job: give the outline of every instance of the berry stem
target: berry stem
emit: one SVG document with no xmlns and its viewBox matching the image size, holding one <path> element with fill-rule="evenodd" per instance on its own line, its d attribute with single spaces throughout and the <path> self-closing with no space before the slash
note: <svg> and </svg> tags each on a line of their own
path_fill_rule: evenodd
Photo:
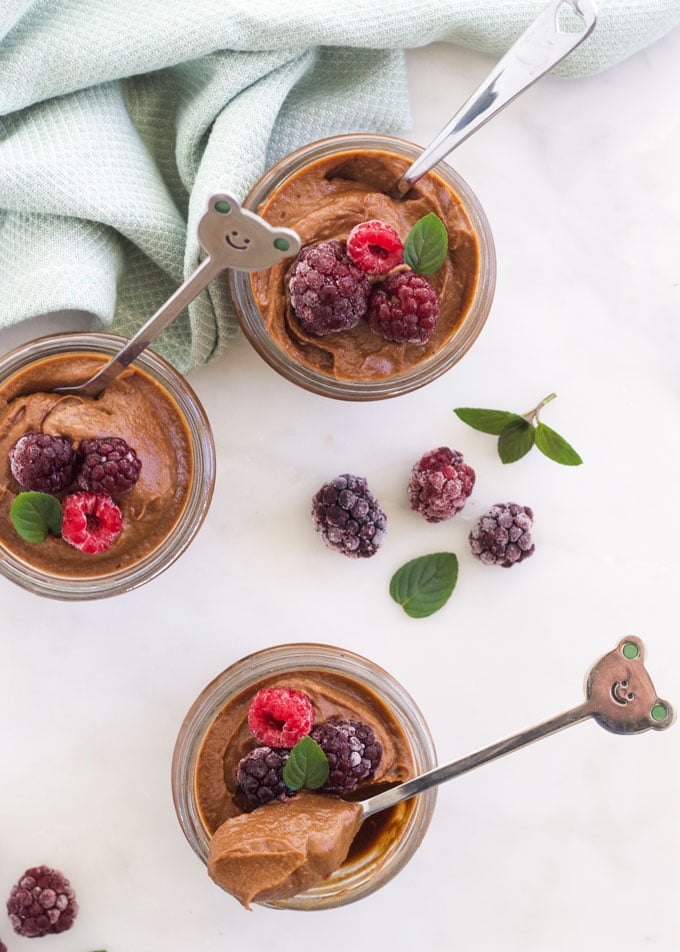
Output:
<svg viewBox="0 0 680 952">
<path fill-rule="evenodd" d="M 549 402 L 556 398 L 556 393 L 552 393 L 541 400 L 536 407 L 524 415 L 524 417 L 530 424 L 534 425 L 538 422 L 540 410 Z"/>
</svg>

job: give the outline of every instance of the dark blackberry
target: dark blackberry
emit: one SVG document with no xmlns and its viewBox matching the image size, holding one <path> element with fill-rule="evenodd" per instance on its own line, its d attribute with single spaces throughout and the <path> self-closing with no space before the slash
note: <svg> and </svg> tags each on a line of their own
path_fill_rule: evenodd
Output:
<svg viewBox="0 0 680 952">
<path fill-rule="evenodd" d="M 370 279 L 351 260 L 347 254 L 344 244 L 337 239 L 303 248 L 292 267 L 289 282 L 291 306 L 297 319 L 305 331 L 317 337 L 354 328 L 366 312 L 368 296 L 370 289 Z"/>
<path fill-rule="evenodd" d="M 72 926 L 78 911 L 75 893 L 68 880 L 62 873 L 46 866 L 40 866 L 27 870 L 12 889 L 7 904 L 7 909 L 12 926 L 17 934 L 27 937 L 40 937 L 51 934 L 64 932 Z"/>
<path fill-rule="evenodd" d="M 68 487 L 73 480 L 78 458 L 69 440 L 62 436 L 38 432 L 28 432 L 17 441 L 9 451 L 9 461 L 12 474 L 22 490 L 58 494 Z"/>
<path fill-rule="evenodd" d="M 471 493 L 475 482 L 475 472 L 471 467 L 464 463 L 462 454 L 444 446 L 425 454 L 413 468 L 408 487 L 408 494 L 411 508 L 422 514 L 428 522 L 436 523 L 452 517 L 462 509 Z"/>
<path fill-rule="evenodd" d="M 126 441 L 119 437 L 105 437 L 93 439 L 83 439 L 80 443 L 79 450 L 82 457 L 82 464 L 77 477 L 77 485 L 84 491 L 109 494 L 124 493 L 130 491 L 138 480 L 142 465 L 134 449 L 130 448 Z"/>
<path fill-rule="evenodd" d="M 290 749 L 262 746 L 253 750 L 240 760 L 237 770 L 237 784 L 249 805 L 256 807 L 277 799 L 285 800 L 294 794 L 283 782 L 283 770 L 290 753 Z"/>
<path fill-rule="evenodd" d="M 469 536 L 472 553 L 485 564 L 494 564 L 509 567 L 524 560 L 534 552 L 535 548 L 531 533 L 533 525 L 533 512 L 531 508 L 513 503 L 495 505 L 475 524 Z"/>
<path fill-rule="evenodd" d="M 321 487 L 312 500 L 312 515 L 315 527 L 329 547 L 349 557 L 371 557 L 383 543 L 386 530 L 386 516 L 375 497 L 368 489 L 366 479 L 349 474 L 343 474 Z"/>
<path fill-rule="evenodd" d="M 352 791 L 362 782 L 372 776 L 380 761 L 382 754 L 382 746 L 376 739 L 372 728 L 367 724 L 357 721 L 332 718 L 314 729 L 310 735 L 325 752 L 329 765 L 329 777 L 325 784 L 320 788 L 320 792 L 339 795 L 344 795 Z"/>
<path fill-rule="evenodd" d="M 385 280 L 375 285 L 369 299 L 368 310 L 368 324 L 374 332 L 389 341 L 404 343 L 424 344 L 432 336 L 438 321 L 440 306 L 438 293 L 428 279 L 411 271 L 389 274 Z"/>
</svg>

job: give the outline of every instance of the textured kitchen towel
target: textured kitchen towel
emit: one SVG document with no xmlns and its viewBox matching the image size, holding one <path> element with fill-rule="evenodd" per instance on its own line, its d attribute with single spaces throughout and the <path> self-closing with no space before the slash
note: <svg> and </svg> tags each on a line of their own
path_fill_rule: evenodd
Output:
<svg viewBox="0 0 680 952">
<path fill-rule="evenodd" d="M 129 335 L 163 302 L 198 262 L 195 223 L 211 190 L 227 189 L 242 197 L 267 166 L 294 147 L 324 136 L 351 131 L 399 132 L 410 125 L 402 49 L 441 40 L 501 55 L 541 10 L 545 0 L 272 0 L 49 0 L 0 0 L 0 327 L 39 313 L 78 308 L 92 312 L 96 325 Z M 593 36 L 557 70 L 566 76 L 605 69 L 660 37 L 680 23 L 680 0 L 599 0 L 599 21 Z M 217 354 L 235 328 L 223 282 L 217 281 L 160 337 L 157 348 L 185 373 Z"/>
</svg>

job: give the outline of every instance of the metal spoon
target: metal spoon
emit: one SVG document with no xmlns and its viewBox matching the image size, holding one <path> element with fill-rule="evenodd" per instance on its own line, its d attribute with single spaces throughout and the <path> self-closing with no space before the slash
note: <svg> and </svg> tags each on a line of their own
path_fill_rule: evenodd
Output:
<svg viewBox="0 0 680 952">
<path fill-rule="evenodd" d="M 625 734 L 641 733 L 649 729 L 663 730 L 669 727 L 676 717 L 670 703 L 658 697 L 643 662 L 645 650 L 641 640 L 632 635 L 621 640 L 615 649 L 604 656 L 592 667 L 586 678 L 586 700 L 581 704 L 548 720 L 451 763 L 445 764 L 363 801 L 362 817 L 366 818 L 410 798 L 415 795 L 558 731 L 592 717 L 604 728 L 614 733 Z"/>
<path fill-rule="evenodd" d="M 468 99 L 450 121 L 405 172 L 396 184 L 395 191 L 396 196 L 404 195 L 410 187 L 473 133 L 562 60 L 588 37 L 596 25 L 597 9 L 593 0 L 552 0 L 543 10 L 500 61 L 488 77 Z M 560 29 L 559 20 L 560 10 L 567 5 L 581 21 L 583 27 L 575 32 L 566 32 Z"/>
<path fill-rule="evenodd" d="M 97 398 L 113 380 L 139 356 L 161 332 L 215 277 L 228 268 L 245 271 L 254 271 L 270 267 L 284 258 L 297 255 L 301 247 L 301 241 L 296 232 L 287 228 L 274 227 L 253 212 L 242 208 L 234 197 L 226 193 L 217 193 L 208 200 L 207 208 L 198 223 L 197 236 L 206 256 L 190 276 L 124 346 L 121 350 L 92 377 L 83 383 L 53 388 L 55 393 L 74 394 Z"/>
</svg>

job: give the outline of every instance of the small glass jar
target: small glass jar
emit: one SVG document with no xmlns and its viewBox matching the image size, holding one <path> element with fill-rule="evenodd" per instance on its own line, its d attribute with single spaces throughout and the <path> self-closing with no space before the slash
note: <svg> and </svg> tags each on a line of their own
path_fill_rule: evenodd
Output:
<svg viewBox="0 0 680 952">
<path fill-rule="evenodd" d="M 312 392 L 333 398 L 356 401 L 373 400 L 397 396 L 420 388 L 445 373 L 464 356 L 481 332 L 489 313 L 495 289 L 496 275 L 495 249 L 489 222 L 477 198 L 465 181 L 447 163 L 439 163 L 427 176 L 434 176 L 457 200 L 471 225 L 477 239 L 478 265 L 475 283 L 467 308 L 458 320 L 452 333 L 432 355 L 392 375 L 352 380 L 339 377 L 295 358 L 276 342 L 263 321 L 248 273 L 234 270 L 229 271 L 229 283 L 233 303 L 244 334 L 265 361 L 288 380 Z M 310 164 L 332 157 L 341 160 L 343 155 L 359 152 L 386 154 L 410 164 L 423 152 L 421 147 L 398 138 L 375 134 L 353 134 L 332 137 L 312 143 L 288 155 L 267 172 L 255 185 L 244 201 L 244 207 L 260 213 L 271 197 Z M 321 207 L 325 200 L 323 196 L 318 200 Z M 272 224 L 287 224 L 279 221 Z"/>
<path fill-rule="evenodd" d="M 202 691 L 185 717 L 177 739 L 172 762 L 172 793 L 179 823 L 189 843 L 203 863 L 207 864 L 210 838 L 200 815 L 196 786 L 196 775 L 199 756 L 206 736 L 214 720 L 229 701 L 264 678 L 320 671 L 343 676 L 358 683 L 379 698 L 399 724 L 410 750 L 416 775 L 436 766 L 435 748 L 427 725 L 415 702 L 398 682 L 378 665 L 355 653 L 336 647 L 310 643 L 299 643 L 268 648 L 245 657 L 225 670 Z M 436 789 L 431 789 L 400 805 L 403 809 L 391 835 L 378 838 L 368 851 L 363 851 L 354 859 L 349 859 L 327 879 L 312 889 L 287 899 L 258 903 L 274 908 L 305 910 L 328 909 L 348 904 L 366 896 L 383 886 L 399 872 L 411 858 L 423 839 L 432 815 L 436 799 Z"/>
<path fill-rule="evenodd" d="M 196 395 L 181 374 L 156 353 L 146 349 L 136 360 L 133 366 L 152 379 L 170 402 L 185 426 L 191 457 L 191 470 L 181 511 L 167 535 L 145 555 L 118 570 L 83 576 L 61 575 L 33 565 L 15 552 L 0 539 L 0 573 L 27 590 L 39 595 L 65 600 L 89 600 L 111 596 L 132 590 L 156 577 L 176 560 L 190 544 L 201 526 L 210 505 L 215 481 L 215 450 L 210 424 Z M 23 344 L 0 358 L 0 388 L 10 385 L 13 376 L 44 360 L 62 355 L 94 355 L 108 359 L 120 350 L 127 340 L 117 335 L 85 332 L 51 335 Z"/>
</svg>

